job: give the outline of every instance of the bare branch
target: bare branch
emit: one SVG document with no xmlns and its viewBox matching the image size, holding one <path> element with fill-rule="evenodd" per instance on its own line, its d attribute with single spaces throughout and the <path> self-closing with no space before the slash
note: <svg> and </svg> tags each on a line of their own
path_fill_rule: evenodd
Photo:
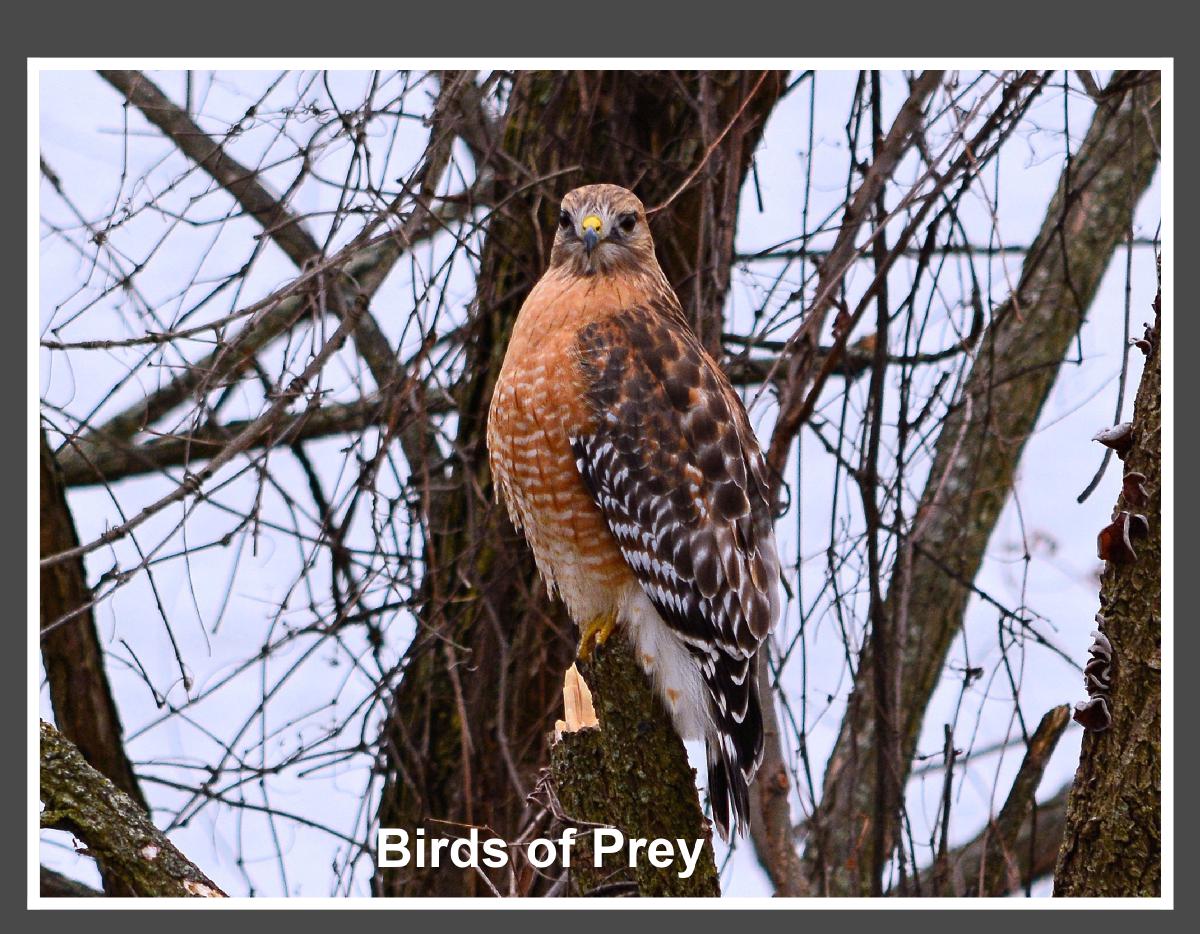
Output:
<svg viewBox="0 0 1200 934">
<path fill-rule="evenodd" d="M 1045 878 L 1053 872 L 1066 824 L 1066 808 L 1069 785 L 1064 785 L 1056 794 L 1028 809 L 1009 850 L 1015 861 L 1014 871 L 1004 873 L 995 888 L 984 890 L 989 898 L 1014 894 L 1029 882 Z M 978 894 L 980 868 L 987 865 L 988 853 L 993 846 L 994 832 L 989 823 L 969 842 L 951 851 L 945 860 L 948 867 L 947 881 L 940 894 L 964 895 L 969 891 Z M 936 867 L 931 867 L 920 875 L 916 890 L 924 897 L 938 894 Z"/>
<path fill-rule="evenodd" d="M 215 455 L 250 426 L 250 420 L 239 420 L 216 426 L 206 426 L 183 436 L 165 436 L 141 444 L 121 446 L 115 444 L 98 450 L 98 458 L 85 465 L 78 465 L 63 478 L 68 486 L 76 487 L 113 482 L 135 476 L 164 471 L 172 467 L 194 467 Z M 308 409 L 290 418 L 282 419 L 273 431 L 255 436 L 246 452 L 333 436 L 359 433 L 368 428 L 388 424 L 389 416 L 396 420 L 392 431 L 411 419 L 449 412 L 450 399 L 427 401 L 421 413 L 400 409 L 376 395 L 350 403 L 335 403 Z"/>
<path fill-rule="evenodd" d="M 1021 872 L 1022 853 L 1016 849 L 1022 829 L 1026 827 L 1044 771 L 1070 719 L 1069 706 L 1061 705 L 1047 712 L 1028 741 L 1026 752 L 1001 811 L 981 832 L 976 863 L 968 863 L 964 852 L 957 853 L 952 863 L 949 857 L 935 865 L 928 882 L 933 889 L 920 894 L 968 896 L 992 896 L 1019 890 L 1024 877 Z M 952 871 L 956 882 L 955 887 L 948 893 L 946 885 Z"/>
<path fill-rule="evenodd" d="M 434 114 L 431 139 L 414 181 L 413 207 L 398 229 L 382 236 L 368 237 L 372 224 L 336 256 L 316 262 L 310 256 L 302 273 L 295 281 L 254 306 L 256 312 L 240 334 L 177 377 L 81 437 L 70 440 L 59 454 L 65 472 L 75 477 L 88 470 L 88 462 L 105 460 L 107 448 L 122 458 L 128 440 L 194 394 L 232 378 L 250 366 L 256 353 L 296 324 L 310 308 L 312 287 L 333 285 L 334 307 L 340 315 L 360 300 L 369 301 L 401 255 L 415 243 L 439 229 L 444 222 L 433 206 L 436 186 L 445 169 L 454 137 L 447 120 Z M 404 381 L 391 346 L 365 308 L 359 310 L 354 339 L 380 390 L 397 390 Z M 438 108 L 447 108 L 463 84 L 452 82 L 445 87 Z M 403 204 L 403 195 L 378 222 L 395 214 Z M 418 445 L 406 445 L 406 452 L 416 456 Z M 461 80 L 469 86 L 469 75 Z"/>
<path fill-rule="evenodd" d="M 141 71 L 100 70 L 99 74 L 115 88 L 153 124 L 172 140 L 182 153 L 198 165 L 235 198 L 246 213 L 254 217 L 277 245 L 300 269 L 321 254 L 320 247 L 304 227 L 301 219 L 294 214 L 258 180 L 258 172 L 244 166 L 227 153 L 221 143 L 210 138 L 181 108 L 176 105 Z"/>
<path fill-rule="evenodd" d="M 915 142 L 914 132 L 918 127 L 927 101 L 942 79 L 942 71 L 929 70 L 922 73 L 912 84 L 908 98 L 900 109 L 861 183 L 847 204 L 835 243 L 821 267 L 816 295 L 798 331 L 789 342 L 793 349 L 787 376 L 787 388 L 780 402 L 780 411 L 767 453 L 767 462 L 779 474 L 801 422 L 801 407 L 810 383 L 814 359 L 827 314 L 834 301 L 837 287 L 862 249 L 855 245 L 858 232 L 868 217 L 871 207 L 905 154 Z"/>
<path fill-rule="evenodd" d="M 1026 259 L 1016 293 L 995 314 L 978 351 L 960 403 L 946 419 L 937 441 L 933 465 L 911 530 L 898 557 L 888 593 L 888 613 L 901 621 L 902 638 L 898 672 L 901 714 L 899 767 L 907 774 L 924 713 L 951 644 L 960 629 L 972 582 L 1015 475 L 1016 465 L 1068 347 L 1081 324 L 1119 238 L 1129 226 L 1136 201 L 1149 184 L 1157 164 L 1157 155 L 1144 125 L 1144 106 L 1158 118 L 1158 87 L 1153 83 L 1097 109 L 1084 144 L 1061 180 L 1033 249 Z M 864 871 L 873 861 L 857 829 L 883 817 L 875 800 L 876 701 L 873 654 L 867 649 L 860 660 L 848 708 L 826 772 L 823 795 L 805 857 L 829 894 L 863 894 L 872 887 Z"/>
<path fill-rule="evenodd" d="M 750 787 L 751 838 L 757 858 L 770 879 L 776 895 L 782 897 L 805 897 L 812 894 L 800 854 L 796 846 L 789 795 L 792 787 L 783 750 L 783 738 L 775 703 L 766 651 L 760 651 L 757 660 L 764 728 L 764 756 L 755 780 Z"/>
<path fill-rule="evenodd" d="M 187 477 L 179 486 L 119 525 L 109 529 L 91 542 L 42 558 L 39 566 L 46 568 L 90 553 L 104 546 L 123 539 L 148 519 L 168 506 L 200 491 L 205 483 L 226 464 L 260 442 L 262 438 L 272 432 L 284 416 L 287 409 L 301 394 L 352 332 L 364 307 L 365 302 L 356 304 L 357 311 L 343 317 L 342 322 L 308 364 L 303 372 L 288 385 L 262 414 L 252 421 L 205 466 Z"/>
<path fill-rule="evenodd" d="M 66 736 L 76 744 L 87 761 L 142 807 L 148 808 L 124 748 L 122 727 L 105 668 L 105 660 L 91 609 L 77 612 L 91 602 L 82 561 L 77 559 L 43 569 L 40 576 L 40 610 L 43 629 L 69 614 L 77 614 L 69 624 L 55 627 L 41 636 L 41 652 L 55 718 Z M 43 557 L 79 546 L 79 542 L 61 476 L 42 430 L 40 437 L 40 552 Z M 127 895 L 118 881 L 104 877 L 108 895 Z"/>
</svg>

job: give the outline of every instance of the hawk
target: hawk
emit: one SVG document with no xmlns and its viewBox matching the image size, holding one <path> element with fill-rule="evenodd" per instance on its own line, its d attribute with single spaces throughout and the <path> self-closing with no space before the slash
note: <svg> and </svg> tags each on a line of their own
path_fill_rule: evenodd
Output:
<svg viewBox="0 0 1200 934">
<path fill-rule="evenodd" d="M 749 785 L 763 756 L 763 720 L 757 689 L 756 655 L 779 615 L 779 563 L 773 533 L 767 470 L 742 402 L 716 363 L 702 347 L 657 261 L 644 207 L 634 193 L 612 184 L 574 189 L 563 198 L 548 269 L 531 291 L 518 314 L 490 407 L 486 439 L 496 489 L 516 527 L 523 530 L 549 592 L 557 592 L 581 630 L 580 656 L 585 658 L 618 627 L 622 628 L 682 737 L 706 742 L 709 796 L 717 829 L 726 840 L 734 822 L 743 834 L 748 826 Z"/>
</svg>

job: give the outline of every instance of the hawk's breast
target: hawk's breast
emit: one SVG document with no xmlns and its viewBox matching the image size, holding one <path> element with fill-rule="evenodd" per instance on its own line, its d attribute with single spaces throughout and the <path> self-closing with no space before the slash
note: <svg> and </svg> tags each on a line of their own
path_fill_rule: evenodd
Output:
<svg viewBox="0 0 1200 934">
<path fill-rule="evenodd" d="M 494 481 L 514 523 L 524 531 L 546 584 L 560 594 L 575 622 L 584 623 L 613 610 L 633 576 L 578 471 L 569 439 L 588 429 L 591 417 L 583 397 L 583 387 L 574 348 L 579 329 L 577 320 L 559 310 L 535 289 L 525 304 L 511 339 L 489 411 L 488 446 Z"/>
</svg>

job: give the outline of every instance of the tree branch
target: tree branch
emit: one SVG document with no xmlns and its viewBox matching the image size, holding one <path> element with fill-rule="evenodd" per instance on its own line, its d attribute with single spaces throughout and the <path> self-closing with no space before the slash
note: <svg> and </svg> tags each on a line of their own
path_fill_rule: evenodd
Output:
<svg viewBox="0 0 1200 934">
<path fill-rule="evenodd" d="M 999 897 L 1016 893 L 1025 883 L 1044 878 L 1053 872 L 1066 824 L 1066 807 L 1069 784 L 1063 786 L 1054 796 L 1028 809 L 1009 848 L 1015 863 L 1013 871 L 1002 874 L 997 887 L 983 890 L 987 897 Z M 939 877 L 937 867 L 931 867 L 920 874 L 918 889 L 924 895 L 952 895 L 979 894 L 980 869 L 995 857 L 988 855 L 994 844 L 994 832 L 990 822 L 969 842 L 951 851 L 945 860 L 949 871 Z M 939 891 L 938 885 L 940 877 L 946 879 Z"/>
<path fill-rule="evenodd" d="M 70 832 L 87 846 L 87 851 L 98 863 L 103 873 L 121 880 L 136 895 L 143 897 L 225 897 L 225 893 L 188 859 L 156 828 L 142 808 L 84 760 L 78 749 L 50 724 L 40 721 L 40 793 L 43 806 L 41 827 Z"/>
<path fill-rule="evenodd" d="M 1064 173 L 1014 294 L 994 315 L 965 384 L 962 399 L 946 419 L 937 442 L 931 472 L 907 540 L 902 542 L 888 593 L 888 613 L 900 623 L 899 685 L 901 788 L 906 780 L 922 720 L 951 643 L 960 628 L 973 581 L 992 531 L 1010 491 L 1019 458 L 1064 357 L 1081 324 L 1118 241 L 1131 222 L 1135 204 L 1151 181 L 1158 156 L 1147 129 L 1147 115 L 1157 125 L 1159 106 L 1156 75 L 1133 91 L 1098 107 L 1084 143 Z M 823 792 L 805 857 L 818 889 L 834 895 L 862 895 L 872 887 L 864 868 L 872 865 L 869 838 L 861 829 L 879 819 L 895 821 L 897 815 L 880 813 L 875 796 L 875 689 L 872 651 L 864 650 L 839 736 L 827 768 Z"/>
<path fill-rule="evenodd" d="M 775 895 L 782 897 L 806 897 L 812 893 L 795 840 L 789 796 L 791 785 L 787 761 L 784 756 L 780 724 L 773 697 L 767 651 L 764 647 L 756 657 L 764 731 L 764 756 L 758 772 L 750 788 L 751 840 L 758 860 L 771 881 Z"/>
<path fill-rule="evenodd" d="M 100 892 L 44 866 L 40 866 L 39 895 L 44 898 L 55 897 L 82 898 L 80 897 L 104 897 L 104 893 Z"/>
<path fill-rule="evenodd" d="M 818 338 L 828 309 L 833 303 L 835 287 L 859 253 L 854 241 L 872 206 L 911 143 L 926 101 L 941 81 L 942 71 L 926 71 L 916 80 L 857 191 L 847 205 L 835 244 L 821 268 L 816 300 L 796 335 L 788 343 L 794 350 L 790 359 L 787 380 L 782 390 L 776 426 L 765 456 L 775 478 L 781 477 L 786 455 L 799 424 L 797 405 L 819 348 Z M 809 895 L 810 886 L 795 848 L 789 801 L 790 784 L 768 678 L 759 676 L 760 703 L 764 711 L 764 773 L 751 787 L 752 839 L 756 853 L 779 895 Z M 766 673 L 765 659 L 759 659 L 760 675 Z"/>
<path fill-rule="evenodd" d="M 91 608 L 78 612 L 92 600 L 81 558 L 40 570 L 40 620 L 44 630 L 39 642 L 55 719 L 66 736 L 78 746 L 84 758 L 143 808 L 148 808 L 124 748 L 122 726 L 105 670 L 104 657 Z M 61 475 L 42 429 L 40 436 L 40 551 L 42 558 L 78 546 L 79 542 Z M 111 895 L 128 895 L 118 881 L 104 876 L 106 892 Z M 74 619 L 63 625 L 53 626 L 56 621 L 75 613 Z"/>
<path fill-rule="evenodd" d="M 937 863 L 923 880 L 932 890 L 922 889 L 919 894 L 967 896 L 992 896 L 1018 891 L 1024 878 L 1033 878 L 1021 872 L 1022 856 L 1028 864 L 1028 848 L 1018 849 L 1018 837 L 1027 825 L 1046 766 L 1070 720 L 1070 710 L 1066 704 L 1047 711 L 1029 739 L 1026 752 L 1005 802 L 995 820 L 990 820 L 977 839 L 979 845 L 970 849 L 974 862 L 968 861 L 966 851 L 960 851 L 953 857 Z M 1047 842 L 1046 850 L 1057 846 L 1057 837 Z M 1039 825 L 1038 834 L 1045 834 L 1048 828 Z M 953 888 L 947 891 L 947 882 L 951 881 L 953 872 Z"/>
<path fill-rule="evenodd" d="M 65 484 L 72 488 L 111 483 L 132 477 L 167 471 L 174 467 L 194 468 L 217 454 L 251 424 L 253 420 L 235 420 L 221 425 L 207 426 L 185 435 L 165 436 L 139 444 L 113 444 L 98 451 L 98 458 L 85 466 L 76 464 L 64 477 Z M 414 420 L 449 413 L 452 409 L 452 400 L 445 396 L 424 400 L 419 411 L 381 399 L 378 394 L 348 403 L 332 403 L 311 408 L 283 420 L 270 432 L 254 436 L 242 454 L 328 437 L 357 434 L 371 427 L 387 426 L 389 431 L 400 432 Z"/>
<path fill-rule="evenodd" d="M 104 669 L 104 660 L 91 611 L 86 611 L 68 625 L 60 626 L 42 636 L 41 645 L 55 718 L 64 734 L 79 747 L 86 760 L 144 808 L 147 806 L 123 747 L 121 724 Z M 41 555 L 45 557 L 77 546 L 79 542 L 59 473 L 43 431 L 40 436 L 41 458 L 40 521 Z M 91 600 L 82 561 L 75 560 L 42 569 L 40 579 L 40 609 L 43 628 Z"/>
<path fill-rule="evenodd" d="M 802 420 L 802 403 L 812 379 L 819 337 L 823 330 L 828 311 L 833 304 L 837 286 L 860 253 L 855 241 L 879 193 L 883 190 L 904 155 L 913 145 L 926 102 L 941 81 L 943 71 L 929 70 L 922 73 L 912 84 L 908 98 L 901 107 L 861 183 L 847 204 L 835 242 L 821 266 L 815 298 L 795 336 L 788 342 L 793 349 L 775 428 L 766 454 L 768 462 L 777 473 L 781 472 L 789 449 Z"/>
<path fill-rule="evenodd" d="M 88 463 L 70 457 L 62 481 L 70 488 L 107 484 L 180 466 L 193 467 L 218 453 L 224 444 L 243 431 L 250 421 L 236 420 L 219 425 L 206 425 L 185 434 L 163 436 L 139 443 L 115 440 L 92 449 Z M 453 400 L 444 393 L 432 398 L 422 394 L 419 410 L 414 408 L 415 394 L 406 395 L 398 404 L 389 404 L 376 393 L 359 400 L 310 408 L 280 425 L 276 433 L 259 438 L 248 450 L 257 450 L 295 442 L 354 433 L 393 421 L 390 431 L 401 433 L 416 418 L 444 415 L 454 410 Z M 778 357 L 747 357 L 735 355 L 726 359 L 724 369 L 733 386 L 758 386 L 772 377 Z M 847 348 L 831 372 L 847 379 L 856 379 L 871 367 L 874 357 L 872 335 Z M 915 365 L 941 362 L 966 351 L 978 337 L 975 331 L 944 350 L 886 358 L 889 365 Z M 726 335 L 726 342 L 752 346 L 760 345 L 735 335 Z M 821 347 L 822 359 L 832 348 Z"/>
<path fill-rule="evenodd" d="M 787 348 L 792 351 L 787 377 L 780 395 L 780 412 L 767 453 L 767 462 L 775 473 L 780 474 L 785 466 L 792 439 L 809 417 L 827 380 L 839 365 L 849 338 L 873 299 L 886 287 L 887 277 L 896 260 L 904 253 L 935 203 L 934 193 L 946 188 L 955 177 L 961 175 L 968 179 L 988 160 L 985 151 L 993 134 L 1003 137 L 1015 127 L 1021 115 L 1049 77 L 1035 72 L 1025 72 L 1018 76 L 1004 91 L 1000 105 L 991 113 L 971 140 L 964 142 L 960 152 L 948 169 L 937 175 L 931 156 L 926 175 L 936 180 L 935 189 L 927 195 L 899 235 L 893 248 L 876 258 L 874 278 L 861 297 L 854 311 L 844 308 L 834 330 L 834 344 L 824 356 L 817 352 L 819 332 L 837 286 L 866 246 L 859 248 L 847 259 L 838 278 L 819 289 L 813 306 L 823 309 L 819 320 L 810 312 Z M 896 214 L 904 203 L 917 200 L 918 182 L 891 213 Z M 924 262 L 933 246 L 936 221 L 928 230 Z M 872 239 L 882 235 L 886 220 L 876 226 Z M 1022 99 L 1021 91 L 1031 84 L 1034 89 Z M 965 180 L 960 187 L 960 194 L 967 188 Z M 999 146 L 992 146 L 990 152 L 995 152 Z"/>
<path fill-rule="evenodd" d="M 473 73 L 465 73 L 455 80 L 446 82 L 435 107 L 429 144 L 411 185 L 347 247 L 333 257 L 323 260 L 318 252 L 304 253 L 312 241 L 300 242 L 298 222 L 277 229 L 294 232 L 287 237 L 285 252 L 303 267 L 298 279 L 255 306 L 255 315 L 236 337 L 193 365 L 182 374 L 82 436 L 70 440 L 58 454 L 65 472 L 74 477 L 89 470 L 89 462 L 124 456 L 129 439 L 188 399 L 239 375 L 252 364 L 255 354 L 294 326 L 309 310 L 314 289 L 325 285 L 333 299 L 331 310 L 342 316 L 361 299 L 369 302 L 401 255 L 416 242 L 443 228 L 444 221 L 433 208 L 437 185 L 448 163 L 454 137 L 453 124 L 448 115 L 456 94 L 473 84 Z M 236 183 L 235 199 L 240 193 L 256 210 L 258 220 L 288 214 L 282 206 L 267 207 L 265 189 L 248 190 L 243 183 L 246 171 L 222 153 L 219 144 L 201 133 L 200 142 L 185 134 L 188 148 L 183 151 L 202 165 L 219 183 Z M 399 392 L 405 381 L 389 342 L 364 305 L 359 311 L 354 341 L 380 391 Z M 177 130 L 181 120 L 190 120 L 176 105 L 156 99 L 155 116 Z M 380 237 L 369 234 L 385 220 L 399 215 L 407 200 L 414 202 L 407 216 L 397 229 Z M 401 434 L 406 456 L 417 458 L 427 449 L 425 433 L 418 437 Z M 146 88 L 146 78 L 129 78 L 130 89 Z"/>
<path fill-rule="evenodd" d="M 148 519 L 164 509 L 194 493 L 200 493 L 205 483 L 224 466 L 268 436 L 285 416 L 286 410 L 304 391 L 333 355 L 345 342 L 355 327 L 357 313 L 344 317 L 339 326 L 310 360 L 303 372 L 278 393 L 268 408 L 252 421 L 200 470 L 191 474 L 174 489 L 119 525 L 110 528 L 92 541 L 42 558 L 39 566 L 46 568 L 87 554 L 124 538 Z M 358 314 L 364 309 L 365 301 L 357 306 Z"/>
<path fill-rule="evenodd" d="M 176 105 L 141 71 L 100 70 L 98 74 L 124 95 L 128 103 L 136 107 L 148 121 L 164 133 L 180 151 L 201 168 L 234 198 L 247 213 L 256 219 L 267 234 L 299 269 L 322 252 L 316 242 L 304 227 L 301 218 L 295 215 L 258 180 L 258 171 L 245 167 L 227 153 L 221 143 L 209 137 L 181 108 Z"/>
</svg>

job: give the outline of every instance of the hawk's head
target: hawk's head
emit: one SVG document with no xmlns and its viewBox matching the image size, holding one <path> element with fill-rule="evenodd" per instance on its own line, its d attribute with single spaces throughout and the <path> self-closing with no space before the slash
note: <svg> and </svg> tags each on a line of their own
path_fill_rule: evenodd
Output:
<svg viewBox="0 0 1200 934">
<path fill-rule="evenodd" d="M 578 274 L 606 273 L 623 269 L 644 269 L 647 261 L 654 261 L 653 241 L 648 227 L 645 209 L 639 198 L 627 189 L 612 184 L 599 184 L 580 187 L 566 194 L 561 203 L 558 226 L 550 261 L 552 267 L 567 266 Z"/>
</svg>

